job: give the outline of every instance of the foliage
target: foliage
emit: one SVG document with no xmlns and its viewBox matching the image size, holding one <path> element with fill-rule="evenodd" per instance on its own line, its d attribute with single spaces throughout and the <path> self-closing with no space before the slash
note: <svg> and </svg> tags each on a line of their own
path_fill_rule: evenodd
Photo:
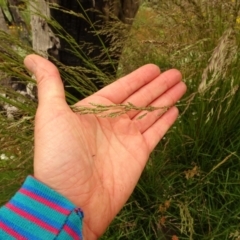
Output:
<svg viewBox="0 0 240 240">
<path fill-rule="evenodd" d="M 145 3 L 136 20 L 123 55 L 120 69 L 122 74 L 128 73 L 137 67 L 150 61 L 160 66 L 164 70 L 174 67 L 180 69 L 188 86 L 188 91 L 185 97 L 181 102 L 181 114 L 176 124 L 160 143 L 152 155 L 146 168 L 131 198 L 102 239 L 239 239 L 239 219 L 240 209 L 238 204 L 240 195 L 239 189 L 240 147 L 239 141 L 240 127 L 239 106 L 240 96 L 239 91 L 240 75 L 238 68 L 240 61 L 238 50 L 239 46 L 239 22 L 238 14 L 240 2 L 224 1 L 173 1 L 160 1 L 155 4 Z"/>
<path fill-rule="evenodd" d="M 121 59 L 118 72 L 119 77 L 146 63 L 152 62 L 160 66 L 163 71 L 173 67 L 181 70 L 184 80 L 188 86 L 188 91 L 184 99 L 179 104 L 181 114 L 175 125 L 166 135 L 151 156 L 144 172 L 135 190 L 127 203 L 101 239 L 235 239 L 239 239 L 240 227 L 239 223 L 240 211 L 239 201 L 240 195 L 240 118 L 240 97 L 239 90 L 240 78 L 239 67 L 240 63 L 239 46 L 239 14 L 240 1 L 220 0 L 213 1 L 203 0 L 199 1 L 191 0 L 170 0 L 166 1 L 144 2 L 140 10 L 129 37 Z M 16 106 L 19 110 L 20 116 L 10 120 L 4 114 L 0 115 L 0 140 L 1 144 L 0 155 L 0 181 L 1 197 L 0 202 L 3 203 L 11 196 L 27 174 L 31 172 L 32 162 L 33 120 L 36 107 L 36 102 L 1 86 L 0 92 L 8 92 L 8 98 L 1 94 L 0 100 Z M 1 32 L 1 62 L 0 71 L 4 72 L 4 76 L 15 76 L 20 81 L 32 82 L 31 76 L 25 71 L 22 64 L 23 56 L 15 49 L 24 49 L 25 53 L 33 52 L 30 48 Z M 62 76 L 69 77 L 68 72 L 80 73 L 83 69 L 69 68 L 58 63 Z M 69 36 L 68 40 L 72 41 L 73 51 L 80 57 L 80 48 Z M 106 83 L 111 82 L 98 68 L 97 73 Z M 82 85 L 82 92 L 90 93 L 88 86 Z M 16 48 L 13 49 L 7 44 L 10 40 Z M 114 25 L 108 28 L 110 32 L 114 30 Z M 72 85 L 77 81 L 72 78 Z M 120 106 L 123 111 L 126 106 Z"/>
</svg>

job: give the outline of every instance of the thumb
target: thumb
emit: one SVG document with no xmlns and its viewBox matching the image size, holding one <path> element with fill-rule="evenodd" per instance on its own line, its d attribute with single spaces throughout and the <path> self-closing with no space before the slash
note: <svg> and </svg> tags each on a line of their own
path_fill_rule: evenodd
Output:
<svg viewBox="0 0 240 240">
<path fill-rule="evenodd" d="M 54 64 L 44 58 L 37 55 L 31 54 L 33 55 L 29 55 L 24 59 L 24 63 L 26 67 L 29 71 L 33 73 L 36 78 L 38 89 L 38 95 L 39 105 L 42 106 L 49 106 L 49 104 L 53 105 L 66 104 L 65 97 L 64 87 L 58 70 Z"/>
</svg>

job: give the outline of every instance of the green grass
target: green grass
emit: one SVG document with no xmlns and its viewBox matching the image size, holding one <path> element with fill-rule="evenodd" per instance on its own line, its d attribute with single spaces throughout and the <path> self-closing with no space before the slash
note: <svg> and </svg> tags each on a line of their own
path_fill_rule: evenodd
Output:
<svg viewBox="0 0 240 240">
<path fill-rule="evenodd" d="M 161 2 L 153 7 L 145 2 L 139 12 L 125 47 L 119 67 L 118 76 L 124 75 L 142 65 L 151 62 L 157 64 L 163 71 L 174 67 L 179 69 L 183 74 L 183 78 L 188 86 L 188 90 L 182 101 L 178 103 L 181 114 L 175 125 L 166 135 L 152 154 L 139 182 L 129 200 L 110 226 L 107 231 L 101 239 L 154 239 L 195 239 L 203 240 L 218 239 L 222 240 L 229 239 L 237 240 L 240 236 L 240 204 L 240 101 L 239 86 L 240 82 L 239 27 L 237 16 L 239 1 L 219 1 L 226 4 L 223 12 L 220 3 L 211 9 L 210 1 L 203 4 L 190 0 L 182 1 L 180 5 L 176 5 L 177 1 L 171 0 L 168 5 Z M 17 104 L 26 118 L 22 121 L 10 122 L 2 115 L 0 119 L 0 140 L 1 145 L 0 154 L 4 152 L 15 157 L 13 161 L 0 161 L 0 186 L 1 192 L 0 203 L 4 203 L 15 191 L 28 173 L 32 171 L 32 133 L 33 126 L 32 117 L 35 111 L 36 104 L 29 101 L 29 105 Z M 13 61 L 6 53 L 0 56 L 12 64 L 8 69 L 9 64 L 2 65 L 1 70 L 9 74 L 18 75 L 22 66 L 22 56 L 16 56 Z M 67 76 L 78 70 L 64 67 L 60 65 L 62 73 Z M 22 74 L 20 78 L 31 81 L 27 74 Z M 226 29 L 232 29 L 232 35 L 226 36 Z M 205 78 L 206 84 L 199 90 L 200 84 Z M 91 93 L 86 85 L 82 92 Z M 104 77 L 99 70 L 100 77 Z M 76 79 L 72 79 L 73 85 Z M 16 95 L 11 96 L 15 99 Z"/>
<path fill-rule="evenodd" d="M 212 85 L 208 85 L 204 93 L 198 90 L 204 70 L 209 68 L 208 62 L 226 29 L 229 27 L 225 21 L 226 15 L 222 16 L 217 9 L 211 11 L 217 20 L 212 23 L 214 28 L 205 30 L 212 32 L 198 36 L 200 29 L 192 29 L 192 25 L 181 24 L 187 16 L 182 12 L 174 17 L 178 18 L 179 23 L 170 27 L 173 21 L 171 17 L 171 9 L 164 6 L 160 9 L 144 8 L 139 13 L 123 56 L 122 70 L 126 73 L 147 62 L 152 62 L 165 70 L 173 67 L 180 69 L 183 74 L 184 80 L 188 86 L 188 91 L 183 100 L 179 103 L 181 115 L 175 125 L 166 135 L 152 155 L 139 183 L 129 201 L 110 227 L 102 239 L 222 239 L 238 239 L 240 210 L 239 204 L 240 190 L 240 98 L 239 90 L 240 74 L 238 70 L 240 61 L 237 51 L 239 44 L 239 34 L 237 29 L 234 36 L 236 44 L 227 49 L 235 48 L 232 53 L 232 59 L 224 58 L 224 52 L 216 52 L 226 66 L 223 72 L 219 65 L 208 72 L 207 82 L 211 81 L 215 73 L 220 73 Z M 186 7 L 192 7 L 189 1 L 185 1 Z M 177 8 L 172 2 L 172 9 Z M 193 17 L 194 12 L 188 21 Z M 194 27 L 197 28 L 196 21 Z M 226 45 L 231 43 L 226 41 Z"/>
</svg>

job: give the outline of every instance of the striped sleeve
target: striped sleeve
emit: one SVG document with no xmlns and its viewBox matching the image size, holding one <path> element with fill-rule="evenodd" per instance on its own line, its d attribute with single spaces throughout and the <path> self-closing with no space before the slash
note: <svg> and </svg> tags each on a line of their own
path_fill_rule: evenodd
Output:
<svg viewBox="0 0 240 240">
<path fill-rule="evenodd" d="M 65 239 L 82 240 L 82 227 L 83 213 L 81 209 L 77 208 L 67 199 L 47 186 L 30 176 L 28 176 L 23 185 L 10 201 L 0 209 L 0 239 L 9 240 L 19 239 L 24 240 L 32 239 L 37 240 L 63 240 Z"/>
</svg>

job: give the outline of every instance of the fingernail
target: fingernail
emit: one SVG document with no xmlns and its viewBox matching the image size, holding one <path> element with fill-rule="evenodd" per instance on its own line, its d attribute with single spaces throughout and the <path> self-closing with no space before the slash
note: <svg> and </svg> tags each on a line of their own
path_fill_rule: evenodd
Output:
<svg viewBox="0 0 240 240">
<path fill-rule="evenodd" d="M 24 62 L 24 63 L 26 67 L 30 72 L 35 73 L 37 65 L 36 67 L 36 63 L 31 55 L 29 55 L 25 57 Z"/>
</svg>

